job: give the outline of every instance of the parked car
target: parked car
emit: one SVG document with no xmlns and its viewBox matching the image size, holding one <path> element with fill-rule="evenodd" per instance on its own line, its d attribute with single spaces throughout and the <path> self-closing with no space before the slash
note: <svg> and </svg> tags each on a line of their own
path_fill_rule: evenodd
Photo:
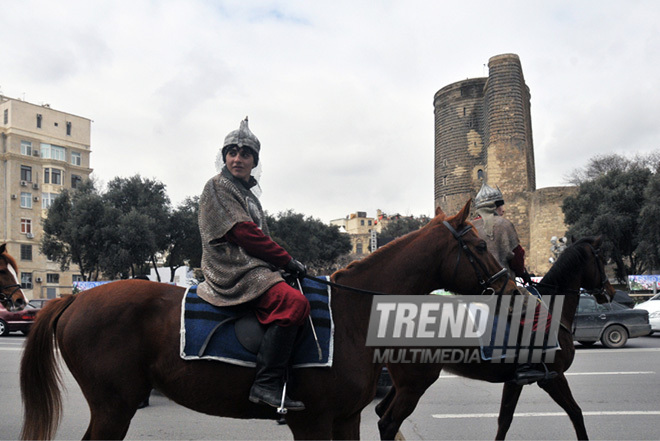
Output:
<svg viewBox="0 0 660 441">
<path fill-rule="evenodd" d="M 626 292 L 620 290 L 616 290 L 614 296 L 612 300 L 629 308 L 633 308 L 635 306 L 635 302 L 633 298 Z"/>
<path fill-rule="evenodd" d="M 640 303 L 635 306 L 635 309 L 642 310 L 646 310 L 649 314 L 649 320 L 651 327 L 651 332 L 656 332 L 660 331 L 660 294 L 657 294 L 648 300 L 644 302 Z"/>
<path fill-rule="evenodd" d="M 609 348 L 616 348 L 623 347 L 629 338 L 648 335 L 651 331 L 648 312 L 640 309 L 631 309 L 615 302 L 599 304 L 593 296 L 586 294 L 581 294 L 575 318 L 573 331 L 574 339 L 583 345 L 589 346 L 600 340 L 603 345 Z"/>
<path fill-rule="evenodd" d="M 0 336 L 5 336 L 12 332 L 21 332 L 25 335 L 27 335 L 34 321 L 39 308 L 36 308 L 28 304 L 22 311 L 9 311 L 0 304 Z"/>
<path fill-rule="evenodd" d="M 36 308 L 40 308 L 39 309 L 43 308 L 50 299 L 34 299 L 29 301 L 29 304 Z"/>
</svg>

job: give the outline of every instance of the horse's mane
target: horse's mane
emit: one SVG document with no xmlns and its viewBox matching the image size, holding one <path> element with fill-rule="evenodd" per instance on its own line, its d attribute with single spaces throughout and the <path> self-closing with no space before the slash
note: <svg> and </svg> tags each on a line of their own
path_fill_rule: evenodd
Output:
<svg viewBox="0 0 660 441">
<path fill-rule="evenodd" d="M 581 245 L 586 243 L 592 245 L 596 239 L 595 237 L 586 237 L 579 240 L 568 247 L 562 252 L 556 261 L 542 280 L 542 283 L 547 283 L 551 281 L 555 286 L 562 286 L 570 282 L 573 277 L 574 269 L 581 266 L 589 257 L 585 250 Z"/>
<path fill-rule="evenodd" d="M 418 236 L 426 231 L 433 224 L 435 219 L 433 219 L 428 223 L 420 228 L 395 239 L 387 244 L 379 248 L 367 256 L 360 260 L 356 260 L 352 262 L 346 267 L 335 272 L 332 276 L 333 279 L 348 272 L 357 271 L 362 271 L 368 268 L 379 265 L 382 260 L 388 258 L 387 256 L 396 251 L 404 247 Z"/>
</svg>

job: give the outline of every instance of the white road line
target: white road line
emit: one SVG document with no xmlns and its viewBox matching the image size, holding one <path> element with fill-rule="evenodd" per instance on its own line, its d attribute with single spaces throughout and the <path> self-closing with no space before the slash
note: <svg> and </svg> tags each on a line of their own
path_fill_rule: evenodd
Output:
<svg viewBox="0 0 660 441">
<path fill-rule="evenodd" d="M 609 372 L 569 372 L 565 373 L 566 376 L 599 375 L 652 375 L 657 373 L 654 371 L 613 371 Z M 439 379 L 447 379 L 464 378 L 456 375 L 449 374 L 441 374 Z"/>
<path fill-rule="evenodd" d="M 0 351 L 21 351 L 24 349 L 22 348 L 14 348 L 8 347 L 6 348 L 0 348 Z"/>
<path fill-rule="evenodd" d="M 584 411 L 582 416 L 603 416 L 638 415 L 643 416 L 660 415 L 660 411 L 590 411 L 592 412 Z M 498 418 L 498 413 L 483 413 L 481 414 L 436 414 L 430 415 L 434 418 L 439 419 L 479 418 Z M 513 417 L 545 417 L 566 416 L 566 412 L 523 412 L 519 413 L 515 413 Z"/>
</svg>

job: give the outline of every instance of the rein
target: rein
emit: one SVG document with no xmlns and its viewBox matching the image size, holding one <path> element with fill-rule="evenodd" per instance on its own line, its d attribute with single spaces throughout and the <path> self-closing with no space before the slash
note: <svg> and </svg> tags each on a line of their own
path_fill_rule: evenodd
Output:
<svg viewBox="0 0 660 441">
<path fill-rule="evenodd" d="M 458 233 L 446 220 L 442 223 L 447 227 L 454 237 L 459 243 L 459 245 L 463 250 L 474 269 L 479 279 L 479 283 L 482 287 L 484 293 L 490 290 L 492 296 L 495 292 L 490 285 L 502 277 L 507 277 L 508 273 L 507 269 L 503 268 L 495 274 L 487 279 L 483 276 L 488 272 L 481 261 L 476 259 L 474 255 L 463 239 L 463 236 L 469 232 L 473 228 L 472 225 L 467 225 Z M 455 280 L 458 270 L 458 266 L 460 261 L 461 253 L 458 253 L 453 278 Z M 503 284 L 502 288 L 498 294 L 501 295 L 504 291 L 506 284 Z"/>
<path fill-rule="evenodd" d="M 502 277 L 507 275 L 507 271 L 504 267 L 494 275 L 487 279 L 482 276 L 483 273 L 487 273 L 486 269 L 481 261 L 477 260 L 463 239 L 463 236 L 472 229 L 472 225 L 466 225 L 459 233 L 446 221 L 442 222 L 449 230 L 458 242 L 460 246 L 467 255 L 470 262 L 475 270 L 479 279 L 479 283 L 484 290 L 483 292 L 491 291 L 491 295 L 496 293 L 490 285 Z M 312 276 L 304 275 L 305 278 L 336 288 L 343 289 L 363 294 L 374 295 L 390 295 L 386 293 L 367 290 L 348 286 Z M 457 274 L 461 253 L 458 253 L 456 264 L 453 277 L 455 279 Z M 502 294 L 507 284 L 504 284 L 499 294 Z M 481 266 L 481 272 L 479 269 Z"/>
</svg>

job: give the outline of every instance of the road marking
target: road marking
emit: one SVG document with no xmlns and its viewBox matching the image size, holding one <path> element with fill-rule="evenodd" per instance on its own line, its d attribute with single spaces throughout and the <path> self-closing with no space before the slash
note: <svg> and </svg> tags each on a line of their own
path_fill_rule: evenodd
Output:
<svg viewBox="0 0 660 441">
<path fill-rule="evenodd" d="M 21 351 L 23 350 L 22 346 L 21 348 L 12 348 L 8 347 L 6 348 L 0 347 L 0 351 Z"/>
<path fill-rule="evenodd" d="M 643 416 L 660 415 L 660 411 L 591 411 L 593 412 L 584 411 L 582 416 L 604 416 L 639 415 Z M 496 418 L 500 415 L 497 413 L 483 413 L 481 414 L 436 414 L 430 415 L 434 418 L 439 419 L 479 418 Z M 566 412 L 523 412 L 519 413 L 515 413 L 513 417 L 543 417 L 566 416 Z"/>
<path fill-rule="evenodd" d="M 569 372 L 565 373 L 565 376 L 575 376 L 598 375 L 653 375 L 657 373 L 654 371 L 612 371 L 610 372 Z M 443 379 L 448 379 L 463 378 L 463 377 L 456 375 L 449 374 L 445 375 L 443 374 L 438 378 Z"/>
</svg>

